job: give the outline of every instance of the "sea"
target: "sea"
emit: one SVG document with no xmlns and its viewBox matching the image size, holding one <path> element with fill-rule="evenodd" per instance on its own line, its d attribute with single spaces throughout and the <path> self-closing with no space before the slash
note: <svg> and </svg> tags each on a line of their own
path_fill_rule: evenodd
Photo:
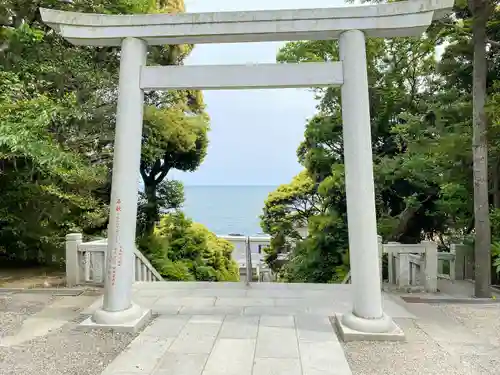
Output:
<svg viewBox="0 0 500 375">
<path fill-rule="evenodd" d="M 185 202 L 183 208 L 184 213 L 196 222 L 203 224 L 211 231 L 219 235 L 235 234 L 250 235 L 262 234 L 262 230 L 260 226 L 260 216 L 269 193 L 275 190 L 278 186 L 185 186 Z"/>
</svg>

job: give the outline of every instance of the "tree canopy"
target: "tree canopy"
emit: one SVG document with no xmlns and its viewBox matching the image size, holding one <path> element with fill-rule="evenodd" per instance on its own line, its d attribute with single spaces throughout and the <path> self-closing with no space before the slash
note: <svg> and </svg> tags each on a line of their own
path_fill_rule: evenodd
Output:
<svg viewBox="0 0 500 375">
<path fill-rule="evenodd" d="M 146 107 L 143 136 L 142 156 L 141 160 L 140 171 L 145 187 L 145 203 L 140 211 L 144 218 L 144 227 L 140 233 L 144 235 L 151 234 L 154 228 L 155 222 L 159 220 L 161 210 L 178 207 L 162 206 L 159 188 L 171 170 L 192 171 L 196 170 L 203 160 L 207 152 L 208 140 L 207 134 L 208 128 L 208 118 L 202 109 L 201 98 L 198 94 L 196 101 L 190 102 L 190 96 L 188 91 L 187 95 L 175 95 L 174 102 L 156 106 L 151 105 Z"/>
<path fill-rule="evenodd" d="M 444 250 L 452 243 L 475 235 L 473 196 L 474 190 L 472 163 L 472 69 L 473 47 L 470 25 L 470 13 L 466 4 L 457 3 L 454 17 L 434 23 L 426 34 L 419 38 L 367 39 L 368 74 L 378 229 L 384 240 L 415 243 L 425 239 L 435 239 Z M 342 123 L 340 109 L 340 90 L 336 88 L 314 89 L 318 99 L 317 114 L 307 123 L 303 141 L 297 151 L 298 160 L 306 168 L 305 172 L 315 183 L 309 194 L 310 199 L 314 198 L 319 211 L 308 213 L 309 237 L 296 246 L 286 267 L 282 271 L 288 280 L 319 281 L 336 281 L 345 270 L 348 245 L 346 227 L 347 223 L 343 169 Z M 498 95 L 500 71 L 498 61 L 499 44 L 494 41 L 498 39 L 500 10 L 496 7 L 488 21 L 486 58 L 488 62 L 487 86 L 488 136 L 489 157 L 488 172 L 490 180 L 488 187 L 491 210 L 500 209 L 498 162 Z M 282 214 L 270 226 L 271 213 L 293 211 L 296 200 L 304 200 L 303 191 L 293 190 L 296 183 L 292 181 L 288 186 L 281 186 L 269 196 L 264 209 L 262 228 L 273 237 L 273 247 L 284 246 L 284 241 L 278 239 L 291 236 L 287 231 L 289 218 Z M 338 45 L 336 41 L 299 41 L 286 44 L 279 52 L 277 58 L 282 63 L 338 60 Z M 284 202 L 275 198 L 285 191 L 294 191 Z M 494 237 L 500 236 L 494 229 Z"/>
<path fill-rule="evenodd" d="M 153 265 L 166 280 L 181 281 L 239 281 L 239 271 L 237 263 L 232 259 L 231 255 L 234 248 L 231 243 L 218 237 L 201 224 L 194 223 L 180 212 L 176 212 L 162 217 L 160 222 L 152 235 L 144 238 L 141 243 L 141 251 L 151 260 Z"/>
<path fill-rule="evenodd" d="M 184 2 L 180 0 L 111 0 L 72 1 L 44 0 L 35 2 L 26 0 L 7 0 L 0 3 L 0 185 L 2 189 L 0 200 L 0 254 L 11 259 L 48 261 L 54 255 L 59 259 L 65 235 L 72 231 L 81 231 L 88 235 L 104 235 L 107 227 L 110 193 L 119 61 L 119 47 L 85 47 L 71 45 L 41 21 L 39 7 L 52 8 L 81 12 L 120 14 L 175 12 L 184 12 Z M 159 211 L 179 208 L 184 200 L 182 186 L 179 182 L 165 179 L 169 170 L 176 169 L 192 171 L 198 167 L 206 154 L 208 121 L 200 91 L 146 92 L 142 159 L 140 172 L 144 179 L 145 191 L 141 196 L 138 221 L 141 231 L 157 220 Z M 153 65 L 181 64 L 194 46 L 152 46 L 148 51 L 148 64 Z"/>
</svg>

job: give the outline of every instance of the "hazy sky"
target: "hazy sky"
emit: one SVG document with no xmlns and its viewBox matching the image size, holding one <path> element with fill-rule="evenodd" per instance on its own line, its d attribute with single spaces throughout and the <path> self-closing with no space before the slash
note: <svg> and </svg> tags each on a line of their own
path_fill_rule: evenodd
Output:
<svg viewBox="0 0 500 375">
<path fill-rule="evenodd" d="M 210 143 L 206 159 L 199 169 L 193 173 L 172 172 L 168 177 L 179 179 L 187 185 L 276 185 L 288 182 L 301 168 L 297 161 L 296 150 L 303 137 L 304 129 L 307 119 L 314 115 L 316 103 L 311 92 L 305 89 L 280 89 L 282 90 L 204 91 L 204 97 L 211 120 Z M 262 63 L 274 63 L 277 51 L 285 43 L 249 43 L 245 44 L 197 45 L 185 64 L 196 65 Z M 185 0 L 187 12 L 196 12 L 307 8 L 341 6 L 345 3 L 340 0 Z"/>
</svg>

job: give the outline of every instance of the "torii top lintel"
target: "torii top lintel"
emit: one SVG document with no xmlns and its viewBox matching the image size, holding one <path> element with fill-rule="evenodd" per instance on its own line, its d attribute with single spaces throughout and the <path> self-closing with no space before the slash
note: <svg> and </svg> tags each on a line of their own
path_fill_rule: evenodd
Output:
<svg viewBox="0 0 500 375">
<path fill-rule="evenodd" d="M 344 30 L 361 29 L 367 37 L 401 37 L 421 35 L 433 20 L 444 17 L 452 8 L 454 0 L 412 0 L 373 5 L 310 9 L 197 13 L 126 15 L 110 15 L 69 12 L 42 8 L 41 13 L 43 21 L 58 32 L 71 43 L 78 45 L 103 46 L 119 46 L 124 38 L 131 37 L 141 38 L 151 45 L 178 44 L 222 43 L 336 39 Z"/>
</svg>

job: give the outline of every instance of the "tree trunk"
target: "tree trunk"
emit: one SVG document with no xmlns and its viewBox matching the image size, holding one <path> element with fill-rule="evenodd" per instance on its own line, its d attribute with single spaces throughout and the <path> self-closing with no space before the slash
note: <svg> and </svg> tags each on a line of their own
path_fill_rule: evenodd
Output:
<svg viewBox="0 0 500 375">
<path fill-rule="evenodd" d="M 486 93 L 487 62 L 486 57 L 486 24 L 489 12 L 488 0 L 469 0 L 469 6 L 473 16 L 472 26 L 474 51 L 473 68 L 473 138 L 472 146 L 473 160 L 474 204 L 475 230 L 475 298 L 491 298 L 491 232 L 489 216 L 488 185 L 487 125 L 485 109 Z"/>
<path fill-rule="evenodd" d="M 493 205 L 496 209 L 500 208 L 500 183 L 499 176 L 500 164 L 500 160 L 497 160 L 494 165 L 493 170 L 491 175 L 493 186 Z"/>
<path fill-rule="evenodd" d="M 145 185 L 145 192 L 147 201 L 145 209 L 146 222 L 145 223 L 145 229 L 144 235 L 148 236 L 153 233 L 155 225 L 159 215 L 158 208 L 158 203 L 157 199 L 156 190 L 157 185 L 154 181 L 153 183 L 149 183 Z"/>
</svg>

